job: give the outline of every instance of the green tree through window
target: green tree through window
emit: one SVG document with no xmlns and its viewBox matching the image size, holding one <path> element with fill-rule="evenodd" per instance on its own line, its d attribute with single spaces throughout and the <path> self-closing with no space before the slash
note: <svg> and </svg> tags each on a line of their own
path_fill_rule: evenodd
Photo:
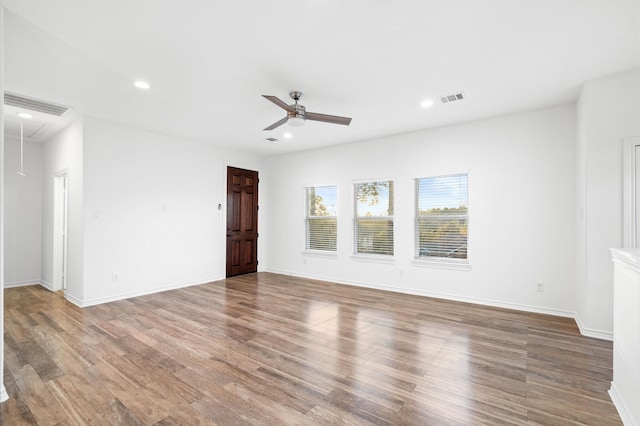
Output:
<svg viewBox="0 0 640 426">
<path fill-rule="evenodd" d="M 337 186 L 323 186 L 319 187 L 306 187 L 306 236 L 305 249 L 310 250 L 326 251 L 335 252 L 337 249 Z"/>
<path fill-rule="evenodd" d="M 417 237 L 417 257 L 460 259 L 467 259 L 468 225 L 468 175 L 464 174 L 450 175 L 417 179 Z"/>
<path fill-rule="evenodd" d="M 356 183 L 354 191 L 356 208 L 355 227 L 355 253 L 362 254 L 394 255 L 394 183 L 390 181 L 375 181 Z"/>
</svg>

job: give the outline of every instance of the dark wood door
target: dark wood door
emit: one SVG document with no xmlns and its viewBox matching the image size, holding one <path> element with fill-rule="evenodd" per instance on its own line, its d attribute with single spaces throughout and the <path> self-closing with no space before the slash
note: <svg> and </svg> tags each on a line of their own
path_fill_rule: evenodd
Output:
<svg viewBox="0 0 640 426">
<path fill-rule="evenodd" d="M 227 235 L 226 276 L 228 277 L 257 271 L 258 207 L 258 172 L 228 167 L 227 180 Z"/>
</svg>

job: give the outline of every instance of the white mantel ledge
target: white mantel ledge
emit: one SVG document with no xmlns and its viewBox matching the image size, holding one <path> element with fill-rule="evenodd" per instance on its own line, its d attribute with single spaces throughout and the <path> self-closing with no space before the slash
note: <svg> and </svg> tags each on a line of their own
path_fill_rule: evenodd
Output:
<svg viewBox="0 0 640 426">
<path fill-rule="evenodd" d="M 614 262 L 620 263 L 640 273 L 640 249 L 633 249 L 611 248 L 612 257 Z"/>
</svg>

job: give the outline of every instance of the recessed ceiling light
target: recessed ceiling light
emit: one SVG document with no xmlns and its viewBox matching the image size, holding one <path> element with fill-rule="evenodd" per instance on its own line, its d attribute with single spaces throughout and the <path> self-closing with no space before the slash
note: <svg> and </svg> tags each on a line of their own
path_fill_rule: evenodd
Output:
<svg viewBox="0 0 640 426">
<path fill-rule="evenodd" d="M 18 116 L 25 119 L 30 119 L 34 117 L 30 114 L 29 113 L 21 112 L 22 113 L 18 113 Z"/>
<path fill-rule="evenodd" d="M 426 99 L 422 101 L 420 105 L 423 108 L 429 108 L 433 106 L 434 104 L 434 102 L 430 99 Z"/>
<path fill-rule="evenodd" d="M 150 84 L 147 82 L 142 80 L 138 80 L 134 82 L 134 86 L 140 89 L 145 89 L 145 90 L 150 88 Z"/>
<path fill-rule="evenodd" d="M 293 135 L 289 132 L 285 132 L 283 135 L 284 138 L 287 139 L 291 139 Z"/>
</svg>

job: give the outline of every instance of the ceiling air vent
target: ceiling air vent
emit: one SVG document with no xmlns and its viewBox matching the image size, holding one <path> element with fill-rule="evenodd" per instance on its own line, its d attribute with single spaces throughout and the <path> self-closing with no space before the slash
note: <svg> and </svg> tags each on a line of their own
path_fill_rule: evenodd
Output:
<svg viewBox="0 0 640 426">
<path fill-rule="evenodd" d="M 460 101 L 465 99 L 464 94 L 461 92 L 443 96 L 440 97 L 440 101 L 444 104 L 450 103 L 451 102 Z"/>
<path fill-rule="evenodd" d="M 268 137 L 264 139 L 267 141 L 272 142 L 278 141 L 278 139 L 272 137 Z"/>
<path fill-rule="evenodd" d="M 4 104 L 10 106 L 33 111 L 49 114 L 57 116 L 61 116 L 72 108 L 69 107 L 31 98 L 25 96 L 7 92 L 4 93 Z"/>
</svg>

